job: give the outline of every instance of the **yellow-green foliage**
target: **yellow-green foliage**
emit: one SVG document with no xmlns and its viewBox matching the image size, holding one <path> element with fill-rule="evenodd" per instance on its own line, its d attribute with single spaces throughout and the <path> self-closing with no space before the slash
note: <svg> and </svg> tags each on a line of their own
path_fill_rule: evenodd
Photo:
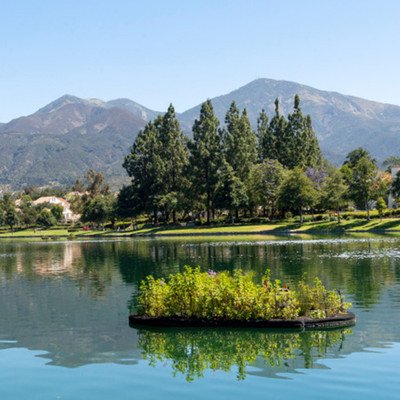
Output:
<svg viewBox="0 0 400 400">
<path fill-rule="evenodd" d="M 351 305 L 343 302 L 343 297 L 331 290 L 326 290 L 317 277 L 312 288 L 303 282 L 299 282 L 299 291 L 285 289 L 277 279 L 271 283 L 268 270 L 263 279 L 263 285 L 258 285 L 253 282 L 250 276 L 246 275 L 240 270 L 236 270 L 231 277 L 227 272 L 215 273 L 214 271 L 200 272 L 200 268 L 193 268 L 186 266 L 185 272 L 170 276 L 168 282 L 163 279 L 155 279 L 149 275 L 140 287 L 141 294 L 138 298 L 139 306 L 138 313 L 152 317 L 184 317 L 230 319 L 242 320 L 255 319 L 270 319 L 274 318 L 287 319 L 293 319 L 304 315 L 318 318 L 343 312 Z"/>
</svg>

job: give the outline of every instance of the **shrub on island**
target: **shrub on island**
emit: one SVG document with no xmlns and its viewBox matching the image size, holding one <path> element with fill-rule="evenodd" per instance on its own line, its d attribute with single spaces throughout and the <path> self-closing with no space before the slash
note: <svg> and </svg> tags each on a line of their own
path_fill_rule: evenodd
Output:
<svg viewBox="0 0 400 400">
<path fill-rule="evenodd" d="M 226 272 L 217 273 L 213 271 L 200 272 L 200 267 L 194 268 L 185 265 L 185 271 L 169 277 L 168 281 L 149 276 L 141 283 L 138 299 L 138 315 L 150 317 L 169 317 L 229 320 L 263 320 L 280 319 L 291 320 L 299 317 L 320 318 L 330 317 L 345 313 L 351 304 L 344 301 L 344 297 L 339 293 L 325 288 L 317 277 L 311 286 L 303 280 L 299 282 L 297 291 L 289 289 L 278 280 L 271 282 L 269 269 L 262 279 L 262 284 L 255 284 L 249 275 L 244 274 L 241 270 L 235 270 L 232 276 Z"/>
</svg>

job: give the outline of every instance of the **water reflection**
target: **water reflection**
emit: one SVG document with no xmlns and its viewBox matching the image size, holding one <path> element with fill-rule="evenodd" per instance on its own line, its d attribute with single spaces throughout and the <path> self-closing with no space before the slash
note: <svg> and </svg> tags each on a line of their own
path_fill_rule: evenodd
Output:
<svg viewBox="0 0 400 400">
<path fill-rule="evenodd" d="M 173 377 L 182 374 L 188 382 L 203 377 L 206 370 L 228 372 L 232 370 L 237 371 L 237 380 L 244 380 L 247 374 L 247 370 L 250 365 L 258 367 L 258 375 L 277 377 L 277 373 L 288 372 L 295 372 L 299 368 L 321 368 L 321 364 L 315 363 L 322 358 L 337 357 L 342 354 L 344 341 L 347 335 L 352 334 L 352 330 L 348 328 L 339 330 L 286 333 L 282 332 L 278 333 L 264 330 L 200 329 L 187 329 L 183 330 L 169 329 L 139 329 L 138 334 L 139 338 L 138 345 L 142 352 L 142 356 L 152 367 L 170 365 Z"/>
<path fill-rule="evenodd" d="M 349 335 L 339 354 L 348 354 L 369 347 L 380 347 L 382 342 L 400 342 L 398 323 L 400 319 L 400 239 L 373 237 L 367 239 L 347 238 L 329 240 L 325 237 L 308 240 L 300 238 L 239 238 L 237 242 L 231 238 L 193 239 L 94 241 L 56 242 L 0 242 L 0 348 L 21 347 L 44 352 L 49 364 L 75 367 L 93 363 L 136 363 L 140 358 L 139 340 L 136 331 L 128 327 L 128 315 L 134 307 L 138 284 L 149 274 L 159 277 L 167 277 L 170 273 L 182 272 L 184 265 L 200 266 L 205 270 L 211 268 L 216 271 L 240 269 L 253 272 L 256 280 L 260 280 L 266 268 L 270 268 L 272 277 L 291 285 L 300 279 L 305 271 L 309 277 L 319 276 L 327 287 L 340 289 L 352 304 L 358 320 L 353 335 Z M 247 369 L 248 374 L 276 375 L 287 368 L 291 371 L 305 367 L 304 347 L 299 347 L 292 358 L 285 359 L 279 371 L 273 367 L 265 368 L 259 354 Z M 252 347 L 252 340 L 237 335 L 243 347 Z M 315 358 L 311 357 L 312 367 L 316 369 Z"/>
</svg>

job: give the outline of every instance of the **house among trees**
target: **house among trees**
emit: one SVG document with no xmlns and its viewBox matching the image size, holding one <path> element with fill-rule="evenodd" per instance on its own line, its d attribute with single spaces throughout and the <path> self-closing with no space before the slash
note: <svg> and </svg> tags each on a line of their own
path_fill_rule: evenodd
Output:
<svg viewBox="0 0 400 400">
<path fill-rule="evenodd" d="M 48 203 L 52 205 L 58 204 L 58 205 L 62 206 L 64 219 L 66 221 L 74 221 L 78 220 L 80 216 L 73 213 L 73 212 L 70 207 L 70 203 L 64 199 L 54 196 L 43 196 L 45 197 L 41 197 L 31 203 L 34 205 L 37 205 L 45 203 Z"/>
</svg>

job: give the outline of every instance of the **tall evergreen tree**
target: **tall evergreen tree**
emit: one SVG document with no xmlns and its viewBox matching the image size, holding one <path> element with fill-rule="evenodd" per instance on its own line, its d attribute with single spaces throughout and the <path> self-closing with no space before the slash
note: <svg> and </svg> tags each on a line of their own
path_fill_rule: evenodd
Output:
<svg viewBox="0 0 400 400">
<path fill-rule="evenodd" d="M 317 166 L 321 160 L 321 156 L 318 141 L 313 130 L 311 117 L 309 115 L 305 117 L 303 115 L 300 106 L 300 99 L 298 95 L 295 95 L 294 102 L 294 108 L 293 113 L 288 115 L 288 122 L 285 134 L 285 147 L 287 147 L 287 156 L 284 165 L 291 169 L 297 166 L 304 168 Z"/>
<path fill-rule="evenodd" d="M 322 157 L 321 152 L 318 141 L 312 126 L 312 120 L 310 115 L 306 115 L 304 122 L 304 130 L 305 144 L 306 142 L 305 148 L 304 161 L 306 166 L 313 167 L 320 166 L 322 161 Z"/>
<path fill-rule="evenodd" d="M 210 223 L 210 211 L 212 199 L 215 194 L 219 176 L 218 172 L 221 166 L 221 138 L 218 131 L 219 121 L 215 116 L 211 100 L 206 100 L 201 107 L 199 119 L 196 119 L 192 128 L 193 134 L 193 141 L 189 142 L 190 156 L 190 169 L 192 185 L 194 192 L 200 196 L 205 196 L 207 215 L 207 223 Z"/>
<path fill-rule="evenodd" d="M 258 149 L 258 157 L 260 161 L 267 159 L 276 159 L 276 138 L 270 128 L 269 123 L 268 116 L 263 108 L 257 121 L 257 127 Z"/>
<path fill-rule="evenodd" d="M 224 130 L 223 141 L 223 147 L 226 161 L 232 168 L 236 178 L 244 185 L 247 179 L 251 169 L 257 158 L 257 138 L 255 132 L 253 132 L 245 108 L 241 116 L 235 102 L 233 102 L 225 117 L 226 129 Z M 236 213 L 238 216 L 238 211 L 236 208 Z"/>
<path fill-rule="evenodd" d="M 242 182 L 247 178 L 252 166 L 256 162 L 257 156 L 257 141 L 256 134 L 253 132 L 245 108 L 241 116 L 235 102 L 233 102 L 225 117 L 226 128 L 223 142 L 226 160 L 230 164 L 237 176 Z"/>
<path fill-rule="evenodd" d="M 288 115 L 288 120 L 286 140 L 288 140 L 288 148 L 289 146 L 287 165 L 290 169 L 292 169 L 297 166 L 305 167 L 304 156 L 306 140 L 304 129 L 304 118 L 300 106 L 300 100 L 297 94 L 294 99 L 294 108 L 293 113 Z"/>
<path fill-rule="evenodd" d="M 164 198 L 162 201 L 167 207 L 166 212 L 168 213 L 168 204 L 175 204 L 178 206 L 172 208 L 173 222 L 176 223 L 176 211 L 181 201 L 181 194 L 185 186 L 188 182 L 186 177 L 183 172 L 188 163 L 189 156 L 186 138 L 181 130 L 179 122 L 176 117 L 174 108 L 171 104 L 162 118 L 162 123 L 160 131 L 160 136 L 161 150 L 160 154 L 165 166 L 165 171 L 162 182 L 163 186 L 162 194 Z M 164 201 L 168 194 L 168 203 Z"/>
<path fill-rule="evenodd" d="M 245 185 L 237 176 L 230 164 L 224 160 L 223 160 L 220 172 L 220 177 L 215 196 L 215 203 L 218 208 L 227 209 L 231 212 L 232 223 L 234 223 L 233 210 L 236 210 L 240 207 L 244 207 L 248 203 L 248 199 Z"/>
<path fill-rule="evenodd" d="M 289 150 L 289 143 L 286 137 L 286 132 L 287 122 L 284 116 L 281 116 L 279 110 L 279 100 L 278 97 L 275 101 L 275 114 L 271 120 L 269 126 L 269 130 L 271 138 L 270 142 L 274 144 L 274 149 L 273 153 L 269 158 L 278 160 L 282 165 L 286 166 L 290 157 Z"/>
<path fill-rule="evenodd" d="M 154 222 L 157 223 L 157 213 L 158 209 L 157 198 L 163 187 L 163 181 L 165 173 L 165 163 L 161 155 L 160 146 L 161 148 L 159 129 L 162 123 L 162 117 L 158 116 L 154 122 L 149 122 L 145 127 L 143 131 L 140 131 L 134 143 L 130 153 L 125 158 L 123 166 L 127 171 L 128 175 L 132 178 L 132 196 L 135 200 L 138 213 L 154 211 Z"/>
</svg>

